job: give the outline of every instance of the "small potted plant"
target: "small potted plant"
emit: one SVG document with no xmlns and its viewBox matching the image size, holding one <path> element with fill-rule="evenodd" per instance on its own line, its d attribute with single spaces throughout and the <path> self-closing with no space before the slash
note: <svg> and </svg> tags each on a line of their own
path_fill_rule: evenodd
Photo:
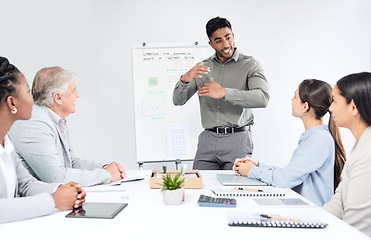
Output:
<svg viewBox="0 0 371 240">
<path fill-rule="evenodd" d="M 182 203 L 184 191 L 184 188 L 181 186 L 185 179 L 179 179 L 181 175 L 180 173 L 179 173 L 172 178 L 170 174 L 166 174 L 162 177 L 163 181 L 162 185 L 161 183 L 162 188 L 161 190 L 165 204 L 170 205 L 177 205 Z"/>
</svg>

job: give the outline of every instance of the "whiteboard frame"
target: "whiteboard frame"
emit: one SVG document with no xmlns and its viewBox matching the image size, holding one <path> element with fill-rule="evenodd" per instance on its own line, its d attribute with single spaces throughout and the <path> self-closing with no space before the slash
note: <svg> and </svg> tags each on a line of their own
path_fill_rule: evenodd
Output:
<svg viewBox="0 0 371 240">
<path fill-rule="evenodd" d="M 144 163 L 155 163 L 174 162 L 176 165 L 176 169 L 178 169 L 178 165 L 183 161 L 192 161 L 195 159 L 175 159 L 171 160 L 167 159 L 158 159 L 145 161 L 138 159 L 137 133 L 137 128 L 136 103 L 136 95 L 134 74 L 134 64 L 133 57 L 134 49 L 148 49 L 171 48 L 207 48 L 208 56 L 204 56 L 206 58 L 212 55 L 212 52 L 208 44 L 201 44 L 197 41 L 193 42 L 177 43 L 147 43 L 145 42 L 132 44 L 131 53 L 132 72 L 133 90 L 133 95 L 134 99 L 133 104 L 134 110 L 135 144 L 135 157 L 140 169 L 142 169 Z M 196 95 L 191 98 L 197 97 Z M 201 118 L 200 121 L 200 127 L 201 125 Z M 182 107 L 181 105 L 177 107 Z M 196 149 L 197 151 L 197 146 Z"/>
</svg>

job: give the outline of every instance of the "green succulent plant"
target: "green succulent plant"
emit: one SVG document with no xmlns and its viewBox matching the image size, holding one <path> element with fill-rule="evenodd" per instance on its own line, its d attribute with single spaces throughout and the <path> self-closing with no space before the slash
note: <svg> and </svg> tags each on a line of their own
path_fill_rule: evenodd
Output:
<svg viewBox="0 0 371 240">
<path fill-rule="evenodd" d="M 173 190 L 177 189 L 181 187 L 181 184 L 185 181 L 184 177 L 183 179 L 179 179 L 181 175 L 180 173 L 175 175 L 173 179 L 169 173 L 164 175 L 163 174 L 162 180 L 163 178 L 163 183 L 157 183 L 162 186 L 162 187 L 161 191 L 168 190 Z"/>
</svg>

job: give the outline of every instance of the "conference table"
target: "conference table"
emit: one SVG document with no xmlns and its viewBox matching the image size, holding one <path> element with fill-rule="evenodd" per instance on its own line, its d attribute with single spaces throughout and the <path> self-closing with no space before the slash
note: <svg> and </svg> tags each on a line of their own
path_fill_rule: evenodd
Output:
<svg viewBox="0 0 371 240">
<path fill-rule="evenodd" d="M 128 174 L 144 177 L 144 180 L 124 183 L 120 186 L 115 186 L 112 191 L 106 188 L 86 188 L 87 195 L 86 202 L 120 202 L 129 204 L 113 219 L 73 218 L 64 217 L 71 211 L 62 211 L 56 210 L 52 215 L 12 223 L 0 224 L 1 239 L 132 239 L 251 239 L 333 239 L 369 239 L 368 237 L 351 226 L 330 214 L 321 208 L 314 205 L 302 207 L 295 206 L 282 208 L 272 207 L 259 207 L 253 204 L 250 197 L 235 197 L 238 205 L 234 208 L 208 207 L 200 207 L 197 202 L 201 194 L 216 197 L 210 189 L 223 188 L 216 176 L 217 173 L 233 173 L 233 171 L 200 171 L 203 183 L 202 189 L 185 189 L 185 198 L 182 204 L 174 206 L 165 205 L 162 196 L 160 189 L 150 189 L 149 182 L 151 170 L 127 170 Z M 233 227 L 228 225 L 228 216 L 260 211 L 266 213 L 278 214 L 283 212 L 284 214 L 294 216 L 298 213 L 313 216 L 328 224 L 326 228 L 318 229 L 248 227 Z M 287 198 L 298 198 L 310 202 L 290 189 L 276 188 L 278 192 L 283 192 Z M 258 187 L 262 188 L 273 188 L 271 187 Z"/>
</svg>

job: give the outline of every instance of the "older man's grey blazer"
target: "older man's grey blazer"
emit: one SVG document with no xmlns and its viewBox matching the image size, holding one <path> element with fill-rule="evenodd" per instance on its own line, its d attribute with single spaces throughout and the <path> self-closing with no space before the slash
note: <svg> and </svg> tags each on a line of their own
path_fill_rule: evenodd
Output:
<svg viewBox="0 0 371 240">
<path fill-rule="evenodd" d="M 59 184 L 48 184 L 38 181 L 28 173 L 28 172 L 24 167 L 15 152 L 13 152 L 14 156 L 12 157 L 16 172 L 17 182 L 14 198 L 6 198 L 6 183 L 4 177 L 0 174 L 0 223 L 16 221 L 46 215 L 51 213 L 54 211 L 55 205 L 54 201 L 50 194 L 54 191 L 52 190 Z"/>
<path fill-rule="evenodd" d="M 35 177 L 41 181 L 50 183 L 53 182 L 67 183 L 73 181 L 78 183 L 83 186 L 93 185 L 103 183 L 109 183 L 111 178 L 110 173 L 102 168 L 103 164 L 78 158 L 75 155 L 70 144 L 64 142 L 56 125 L 53 121 L 47 108 L 36 105 L 34 105 L 31 119 L 23 121 L 16 121 L 11 128 L 9 132 L 10 137 L 17 152 L 27 170 Z"/>
</svg>

